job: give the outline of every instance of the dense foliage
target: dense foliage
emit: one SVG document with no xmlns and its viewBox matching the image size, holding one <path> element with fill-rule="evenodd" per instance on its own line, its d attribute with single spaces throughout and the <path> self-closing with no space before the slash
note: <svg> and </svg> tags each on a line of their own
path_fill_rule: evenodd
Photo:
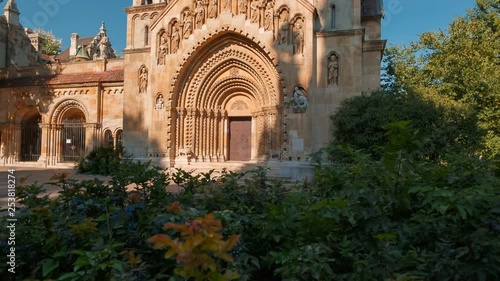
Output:
<svg viewBox="0 0 500 281">
<path fill-rule="evenodd" d="M 479 125 L 486 131 L 484 143 L 488 150 L 495 154 L 500 154 L 500 78 L 500 37 L 500 0 L 476 0 L 476 7 L 470 10 L 466 16 L 458 17 L 450 24 L 447 31 L 429 32 L 422 34 L 417 42 L 411 42 L 408 47 L 395 46 L 387 48 L 384 60 L 385 69 L 384 86 L 397 92 L 410 90 L 424 92 L 438 100 L 449 98 L 457 102 L 471 107 L 478 112 Z"/>
<path fill-rule="evenodd" d="M 46 280 L 255 280 L 498 280 L 500 276 L 500 167 L 495 162 L 466 155 L 444 155 L 441 162 L 426 160 L 421 149 L 422 138 L 409 127 L 407 121 L 387 125 L 388 141 L 379 160 L 354 150 L 343 150 L 346 161 L 332 165 L 317 164 L 315 181 L 292 185 L 268 178 L 264 167 L 245 175 L 224 171 L 217 177 L 213 172 L 197 175 L 180 170 L 166 171 L 144 164 L 126 162 L 115 171 L 109 185 L 99 181 L 72 182 L 63 175 L 54 176 L 54 180 L 60 188 L 60 196 L 54 199 L 41 195 L 42 189 L 37 185 L 19 187 L 17 193 L 20 201 L 25 207 L 17 212 L 19 224 L 16 228 L 17 279 Z M 165 188 L 170 180 L 177 184 L 180 192 L 168 193 Z M 6 236 L 1 236 L 1 257 L 7 254 Z M 6 262 L 0 262 L 0 273 L 6 277 Z"/>
<path fill-rule="evenodd" d="M 481 142 L 482 132 L 477 126 L 477 119 L 474 111 L 464 106 L 438 103 L 423 95 L 411 92 L 403 93 L 386 90 L 354 97 L 344 101 L 336 112 L 331 116 L 334 125 L 333 140 L 334 145 L 348 145 L 355 149 L 361 149 L 376 157 L 380 157 L 382 152 L 379 148 L 389 143 L 384 126 L 389 123 L 407 120 L 411 120 L 411 127 L 427 138 L 423 143 L 423 149 L 426 156 L 431 159 L 436 159 L 447 152 L 461 152 L 466 148 L 471 152 L 478 150 Z"/>
<path fill-rule="evenodd" d="M 52 31 L 48 31 L 40 28 L 33 30 L 40 35 L 39 36 L 42 38 L 42 48 L 41 52 L 44 54 L 49 55 L 57 55 L 61 50 L 62 43 L 62 39 L 60 39 L 56 38 Z"/>
<path fill-rule="evenodd" d="M 122 161 L 122 157 L 124 153 L 123 148 L 103 147 L 96 147 L 84 158 L 79 159 L 76 167 L 78 173 L 86 173 L 98 175 L 110 175 L 114 171 L 120 168 Z"/>
</svg>

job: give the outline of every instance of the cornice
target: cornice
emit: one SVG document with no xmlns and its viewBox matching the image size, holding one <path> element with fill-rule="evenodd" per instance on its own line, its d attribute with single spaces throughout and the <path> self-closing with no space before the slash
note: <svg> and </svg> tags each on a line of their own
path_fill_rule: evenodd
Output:
<svg viewBox="0 0 500 281">
<path fill-rule="evenodd" d="M 124 49 L 123 53 L 126 54 L 133 54 L 140 53 L 149 52 L 151 51 L 151 47 L 147 47 L 143 48 L 128 49 Z"/>
<path fill-rule="evenodd" d="M 386 42 L 386 40 L 371 40 L 367 41 L 364 41 L 363 44 L 363 52 L 373 52 L 378 51 L 382 52 L 385 48 Z"/>
<path fill-rule="evenodd" d="M 163 3 L 152 4 L 136 6 L 129 7 L 125 8 L 126 13 L 129 14 L 139 13 L 148 12 L 159 10 L 167 5 L 165 2 L 161 2 Z"/>
<path fill-rule="evenodd" d="M 317 37 L 328 37 L 347 36 L 360 35 L 364 35 L 365 31 L 364 27 L 359 29 L 337 30 L 333 31 L 317 31 L 316 34 Z"/>
</svg>

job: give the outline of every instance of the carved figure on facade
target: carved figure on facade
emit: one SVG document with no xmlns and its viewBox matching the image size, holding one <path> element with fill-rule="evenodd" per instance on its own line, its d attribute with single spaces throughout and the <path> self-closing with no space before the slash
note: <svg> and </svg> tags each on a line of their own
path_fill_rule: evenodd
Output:
<svg viewBox="0 0 500 281">
<path fill-rule="evenodd" d="M 339 71 L 339 61 L 338 56 L 334 53 L 332 53 L 328 58 L 328 85 L 330 86 L 334 85 L 338 85 Z"/>
<path fill-rule="evenodd" d="M 279 20 L 279 29 L 278 34 L 279 44 L 282 45 L 288 44 L 289 40 L 288 38 L 289 36 L 289 31 L 290 27 L 289 20 L 289 12 L 285 9 L 284 8 L 281 12 Z"/>
<path fill-rule="evenodd" d="M 225 12 L 231 12 L 231 0 L 222 0 L 222 11 Z"/>
<path fill-rule="evenodd" d="M 139 79 L 139 93 L 145 93 L 147 89 L 148 83 L 148 71 L 146 67 L 147 66 L 142 66 L 140 70 Z"/>
<path fill-rule="evenodd" d="M 191 11 L 189 10 L 185 10 L 183 14 L 184 19 L 183 26 L 183 38 L 187 40 L 192 33 L 193 31 L 193 16 Z"/>
<path fill-rule="evenodd" d="M 264 23 L 264 29 L 267 30 L 273 30 L 274 11 L 272 1 L 268 1 L 270 2 L 267 2 L 265 10 Z"/>
<path fill-rule="evenodd" d="M 293 91 L 291 103 L 293 112 L 298 113 L 305 112 L 308 106 L 308 103 L 307 98 L 304 93 L 305 90 L 301 87 L 299 86 L 295 86 Z"/>
<path fill-rule="evenodd" d="M 196 5 L 195 14 L 195 18 L 196 24 L 195 28 L 201 28 L 205 22 L 205 7 L 203 7 L 203 1 L 199 0 L 197 0 Z"/>
<path fill-rule="evenodd" d="M 179 29 L 177 25 L 177 24 L 173 26 L 171 37 L 171 53 L 177 53 L 178 49 L 179 49 L 180 37 Z"/>
<path fill-rule="evenodd" d="M 304 43 L 304 32 L 302 28 L 302 25 L 300 21 L 296 21 L 294 25 L 294 54 L 297 55 L 303 55 Z"/>
<path fill-rule="evenodd" d="M 245 14 L 246 16 L 247 10 L 247 1 L 249 0 L 239 0 L 238 3 L 238 13 L 241 14 Z"/>
<path fill-rule="evenodd" d="M 215 18 L 217 17 L 218 7 L 218 0 L 210 0 L 209 6 L 208 9 L 208 18 Z"/>
<path fill-rule="evenodd" d="M 164 31 L 160 36 L 160 43 L 158 48 L 157 63 L 159 65 L 165 65 L 166 57 L 168 53 L 168 44 L 166 34 Z"/>
<path fill-rule="evenodd" d="M 254 23 L 259 23 L 260 19 L 260 1 L 258 0 L 253 0 L 250 5 L 251 13 L 251 22 Z"/>
<path fill-rule="evenodd" d="M 159 94 L 156 99 L 155 108 L 155 110 L 159 111 L 164 109 L 165 103 L 165 102 L 164 98 L 162 94 Z"/>
<path fill-rule="evenodd" d="M 109 58 L 108 57 L 108 51 L 110 46 L 109 45 L 109 40 L 108 36 L 104 34 L 104 35 L 99 43 L 100 58 L 103 59 Z"/>
</svg>

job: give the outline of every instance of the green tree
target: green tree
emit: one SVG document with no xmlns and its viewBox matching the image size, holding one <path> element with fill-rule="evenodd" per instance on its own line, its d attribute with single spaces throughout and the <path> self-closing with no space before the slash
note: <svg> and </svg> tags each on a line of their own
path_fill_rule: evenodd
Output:
<svg viewBox="0 0 500 281">
<path fill-rule="evenodd" d="M 383 87 L 399 92 L 410 90 L 424 92 L 435 100 L 446 98 L 470 106 L 477 111 L 478 125 L 486 131 L 484 142 L 488 150 L 496 154 L 500 154 L 500 16 L 500 0 L 476 0 L 476 6 L 464 16 L 458 17 L 451 23 L 446 31 L 430 32 L 422 34 L 417 42 L 412 42 L 406 47 L 394 46 L 387 49 L 384 61 L 385 74 L 383 78 Z"/>
<path fill-rule="evenodd" d="M 42 47 L 42 53 L 48 55 L 54 55 L 58 54 L 61 50 L 62 43 L 62 39 L 60 39 L 56 38 L 52 31 L 48 31 L 40 28 L 33 30 L 41 36 L 43 42 Z"/>
<path fill-rule="evenodd" d="M 355 149 L 361 149 L 369 153 L 376 158 L 381 156 L 380 147 L 387 145 L 389 141 L 386 132 L 386 127 L 388 123 L 410 120 L 410 126 L 425 138 L 423 150 L 425 155 L 432 159 L 437 159 L 447 152 L 461 152 L 465 150 L 473 152 L 478 149 L 482 134 L 481 130 L 476 126 L 477 120 L 473 110 L 452 101 L 443 99 L 438 103 L 427 96 L 410 91 L 403 93 L 396 91 L 384 90 L 354 97 L 343 102 L 337 112 L 331 117 L 334 125 L 334 145 L 347 145 Z"/>
</svg>

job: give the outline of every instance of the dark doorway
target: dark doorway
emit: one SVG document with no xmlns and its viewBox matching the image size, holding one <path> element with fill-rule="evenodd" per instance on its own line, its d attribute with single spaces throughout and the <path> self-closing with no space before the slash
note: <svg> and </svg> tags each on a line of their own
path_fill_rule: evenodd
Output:
<svg viewBox="0 0 500 281">
<path fill-rule="evenodd" d="M 62 124 L 61 145 L 62 143 L 62 162 L 74 162 L 81 158 L 81 157 L 85 157 L 85 116 L 79 111 L 75 110 L 75 112 L 70 112 L 69 116 L 63 119 Z"/>
<path fill-rule="evenodd" d="M 21 150 L 20 161 L 31 162 L 37 161 L 39 159 L 41 152 L 41 139 L 42 131 L 39 125 L 41 118 L 40 114 L 36 113 L 29 117 L 24 120 L 21 125 Z"/>
<path fill-rule="evenodd" d="M 251 158 L 251 126 L 252 122 L 251 117 L 233 117 L 229 119 L 229 160 L 234 161 L 249 161 Z"/>
</svg>

